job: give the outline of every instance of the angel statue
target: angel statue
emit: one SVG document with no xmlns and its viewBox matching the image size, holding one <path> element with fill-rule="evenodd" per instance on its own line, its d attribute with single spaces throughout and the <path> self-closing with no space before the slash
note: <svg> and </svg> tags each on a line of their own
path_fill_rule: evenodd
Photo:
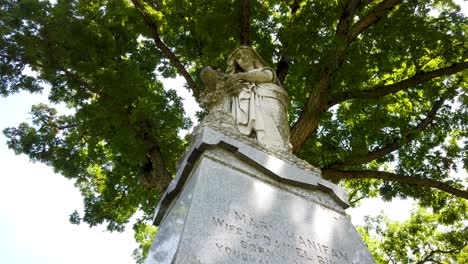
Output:
<svg viewBox="0 0 468 264">
<path fill-rule="evenodd" d="M 287 110 L 289 99 L 287 93 L 281 85 L 274 70 L 268 66 L 253 48 L 245 46 L 240 46 L 231 53 L 227 60 L 227 67 L 224 73 L 207 67 L 199 74 L 206 88 L 202 96 L 202 101 L 210 112 L 215 111 L 221 111 L 227 113 L 232 117 L 239 132 L 244 135 L 255 139 L 264 146 L 289 152 L 291 148 L 289 141 L 290 134 L 288 122 Z"/>
</svg>

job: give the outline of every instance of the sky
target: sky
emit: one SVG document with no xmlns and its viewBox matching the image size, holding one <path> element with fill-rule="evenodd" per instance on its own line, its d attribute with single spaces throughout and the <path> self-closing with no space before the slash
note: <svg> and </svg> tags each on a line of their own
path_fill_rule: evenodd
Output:
<svg viewBox="0 0 468 264">
<path fill-rule="evenodd" d="M 5 264 L 80 264 L 85 263 L 90 264 L 105 263 L 122 264 L 135 263 L 131 255 L 136 246 L 133 236 L 133 231 L 130 224 L 123 233 L 109 233 L 102 227 L 89 228 L 86 224 L 74 225 L 68 222 L 69 215 L 76 209 L 82 211 L 83 205 L 81 195 L 77 189 L 73 186 L 73 182 L 56 173 L 49 167 L 43 164 L 30 162 L 26 156 L 22 155 L 17 156 L 7 148 L 5 136 L 0 132 L 0 263 Z M 29 112 L 31 105 L 42 102 L 47 104 L 47 95 L 36 94 L 32 95 L 24 92 L 4 98 L 0 97 L 0 129 L 17 126 L 21 122 L 30 120 Z M 376 215 L 382 210 L 394 220 L 403 220 L 407 218 L 411 209 L 412 201 L 406 201 L 398 200 L 391 203 L 384 203 L 376 199 L 368 199 L 363 201 L 359 209 L 347 209 L 354 224 L 361 224 L 364 215 Z M 167 80 L 164 86 L 176 89 L 183 98 L 190 97 L 181 80 Z M 185 100 L 186 109 L 194 109 L 198 107 L 193 101 Z M 464 14 L 468 13 L 468 2 L 459 0 L 458 3 L 462 5 Z"/>
<path fill-rule="evenodd" d="M 0 136 L 0 264 L 59 264 L 106 263 L 121 264 L 134 263 L 131 253 L 137 247 L 133 237 L 133 231 L 130 226 L 124 233 L 106 233 L 102 227 L 95 227 L 91 229 L 85 225 L 71 225 L 68 220 L 69 215 L 76 209 L 80 211 L 83 207 L 80 192 L 73 186 L 73 182 L 54 172 L 50 167 L 40 163 L 33 163 L 24 155 L 16 156 L 13 151 L 6 148 L 6 139 L 2 132 Z M 0 98 L 0 130 L 30 119 L 28 114 L 31 105 L 46 101 L 46 95 L 31 95 L 27 93 L 21 93 L 5 98 Z"/>
</svg>

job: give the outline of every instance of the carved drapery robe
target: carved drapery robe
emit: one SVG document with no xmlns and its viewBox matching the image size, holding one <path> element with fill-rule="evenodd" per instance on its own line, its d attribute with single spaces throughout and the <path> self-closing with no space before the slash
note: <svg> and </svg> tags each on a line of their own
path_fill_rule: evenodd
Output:
<svg viewBox="0 0 468 264">
<path fill-rule="evenodd" d="M 224 74 L 207 67 L 202 71 L 200 75 L 207 89 L 202 96 L 202 103 L 209 108 L 209 112 L 220 111 L 231 116 L 239 132 L 246 136 L 254 138 L 261 144 L 268 147 L 285 151 L 291 151 L 291 146 L 289 142 L 290 134 L 287 113 L 289 98 L 286 91 L 282 87 L 273 69 L 269 68 L 256 51 L 249 47 L 241 46 L 232 52 L 227 61 L 227 68 Z"/>
<path fill-rule="evenodd" d="M 287 122 L 287 108 L 289 99 L 285 90 L 280 86 L 276 84 L 275 79 L 270 82 L 260 83 L 241 81 L 240 86 L 240 90 L 238 94 L 230 97 L 230 112 L 236 123 L 240 133 L 249 136 L 254 136 L 258 142 L 266 146 L 270 146 L 279 149 L 288 150 L 289 138 L 289 128 L 284 126 Z M 271 70 L 266 67 L 265 70 Z"/>
</svg>

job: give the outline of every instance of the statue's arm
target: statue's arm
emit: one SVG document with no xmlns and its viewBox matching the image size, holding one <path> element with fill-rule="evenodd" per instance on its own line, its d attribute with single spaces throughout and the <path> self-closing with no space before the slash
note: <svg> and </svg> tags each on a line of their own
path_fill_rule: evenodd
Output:
<svg viewBox="0 0 468 264">
<path fill-rule="evenodd" d="M 246 72 L 242 72 L 235 74 L 235 78 L 239 80 L 249 81 L 250 82 L 261 83 L 272 82 L 274 77 L 272 72 L 271 69 L 267 68 L 259 68 L 261 69 L 256 69 Z"/>
</svg>

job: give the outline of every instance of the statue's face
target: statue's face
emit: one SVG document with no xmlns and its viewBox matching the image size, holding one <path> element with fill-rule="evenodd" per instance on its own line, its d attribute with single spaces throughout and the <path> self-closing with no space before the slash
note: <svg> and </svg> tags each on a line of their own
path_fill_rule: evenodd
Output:
<svg viewBox="0 0 468 264">
<path fill-rule="evenodd" d="M 242 70 L 247 71 L 253 70 L 254 68 L 253 62 L 251 57 L 248 53 L 242 52 L 236 61 Z"/>
</svg>

